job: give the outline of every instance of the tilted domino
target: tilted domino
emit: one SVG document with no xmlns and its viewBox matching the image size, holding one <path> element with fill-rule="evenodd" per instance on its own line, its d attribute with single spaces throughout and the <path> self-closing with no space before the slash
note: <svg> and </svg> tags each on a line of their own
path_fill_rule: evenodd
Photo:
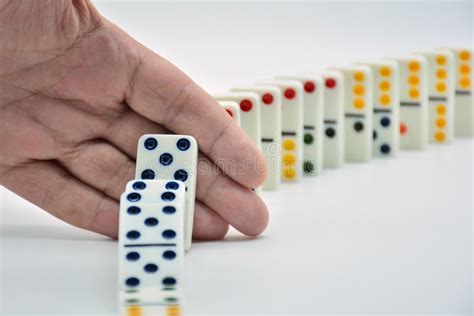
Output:
<svg viewBox="0 0 474 316">
<path fill-rule="evenodd" d="M 233 88 L 232 91 L 241 92 L 254 92 L 260 97 L 260 119 L 261 135 L 262 151 L 266 159 L 267 165 L 268 175 L 266 180 L 262 187 L 265 190 L 275 190 L 278 188 L 281 181 L 281 122 L 282 94 L 280 88 L 273 86 L 255 85 L 257 86 L 245 86 Z"/>
<path fill-rule="evenodd" d="M 192 136 L 182 135 L 149 134 L 143 136 L 139 139 L 137 152 L 136 167 L 136 179 L 146 179 L 167 180 L 172 179 L 184 182 L 186 187 L 185 202 L 184 228 L 185 238 L 185 250 L 188 251 L 191 246 L 194 215 L 194 211 L 196 187 L 197 165 L 198 146 L 196 141 Z"/>
<path fill-rule="evenodd" d="M 241 124 L 240 115 L 240 111 L 238 103 L 231 101 L 218 101 L 220 104 L 225 110 L 233 119 L 236 123 L 236 124 L 240 126 Z"/>
</svg>

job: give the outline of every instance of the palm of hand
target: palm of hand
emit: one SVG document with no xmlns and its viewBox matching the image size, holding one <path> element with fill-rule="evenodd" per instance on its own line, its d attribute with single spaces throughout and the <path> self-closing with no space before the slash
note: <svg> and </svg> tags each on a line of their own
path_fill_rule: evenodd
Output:
<svg viewBox="0 0 474 316">
<path fill-rule="evenodd" d="M 77 226 L 111 236 L 117 236 L 118 200 L 126 182 L 134 177 L 137 138 L 146 133 L 176 133 L 194 135 L 200 146 L 200 165 L 213 166 L 218 159 L 233 161 L 237 170 L 247 166 L 246 172 L 228 176 L 217 168 L 202 168 L 197 180 L 194 238 L 215 239 L 225 235 L 229 223 L 245 234 L 254 235 L 261 233 L 267 224 L 268 214 L 263 202 L 248 188 L 260 185 L 264 178 L 264 170 L 258 170 L 263 158 L 239 128 L 235 126 L 216 102 L 179 70 L 135 41 L 115 26 L 101 17 L 88 1 L 62 1 L 20 2 L 0 0 L 0 34 L 4 40 L 0 45 L 0 183 L 61 219 Z"/>
</svg>

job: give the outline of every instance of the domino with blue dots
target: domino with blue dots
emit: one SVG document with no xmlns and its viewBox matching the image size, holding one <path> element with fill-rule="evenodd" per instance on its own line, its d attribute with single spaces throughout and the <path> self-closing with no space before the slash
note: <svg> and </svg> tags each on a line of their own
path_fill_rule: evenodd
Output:
<svg viewBox="0 0 474 316">
<path fill-rule="evenodd" d="M 192 136 L 182 135 L 147 134 L 142 136 L 139 140 L 138 145 L 136 163 L 136 179 L 149 180 L 173 180 L 182 181 L 185 185 L 184 239 L 185 247 L 185 252 L 191 248 L 194 211 L 196 186 L 197 164 L 198 146 L 196 141 Z"/>
</svg>

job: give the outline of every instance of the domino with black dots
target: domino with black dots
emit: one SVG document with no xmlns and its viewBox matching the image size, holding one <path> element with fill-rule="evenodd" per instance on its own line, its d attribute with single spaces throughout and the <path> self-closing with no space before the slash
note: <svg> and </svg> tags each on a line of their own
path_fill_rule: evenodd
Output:
<svg viewBox="0 0 474 316">
<path fill-rule="evenodd" d="M 179 135 L 149 134 L 143 136 L 139 139 L 137 152 L 136 167 L 136 179 L 151 180 L 173 180 L 182 181 L 185 185 L 185 190 L 184 239 L 186 252 L 191 248 L 196 186 L 198 145 L 196 141 L 193 137 L 185 135 Z"/>
</svg>

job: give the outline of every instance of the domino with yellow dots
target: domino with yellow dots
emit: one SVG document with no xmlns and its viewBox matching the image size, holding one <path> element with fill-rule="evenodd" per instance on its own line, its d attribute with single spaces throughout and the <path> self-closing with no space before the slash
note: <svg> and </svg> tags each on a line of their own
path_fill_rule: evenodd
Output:
<svg viewBox="0 0 474 316">
<path fill-rule="evenodd" d="M 180 304 L 176 302 L 166 302 L 162 290 L 142 290 L 129 293 L 124 293 L 118 298 L 122 302 L 121 309 L 121 316 L 153 316 L 157 315 L 168 316 L 182 316 L 182 309 Z M 181 298 L 182 294 L 180 293 L 174 293 L 173 296 Z"/>
<path fill-rule="evenodd" d="M 451 142 L 454 136 L 454 100 L 455 96 L 454 79 L 454 57 L 452 53 L 448 51 L 430 51 L 428 52 L 419 52 L 415 54 L 426 57 L 428 65 L 428 90 L 429 106 L 428 125 L 429 141 L 433 143 L 447 143 Z"/>
<path fill-rule="evenodd" d="M 240 112 L 238 103 L 237 103 L 233 101 L 219 101 L 220 104 L 228 114 L 235 122 L 239 127 L 240 125 Z"/>
<path fill-rule="evenodd" d="M 472 49 L 458 48 L 451 48 L 449 49 L 454 55 L 454 76 L 455 86 L 454 119 L 454 135 L 457 137 L 474 137 L 474 102 L 473 98 L 474 92 L 474 81 L 472 77 L 472 71 L 474 67 L 474 58 Z"/>
<path fill-rule="evenodd" d="M 260 101 L 260 119 L 261 135 L 262 151 L 266 159 L 268 174 L 267 178 L 262 186 L 263 190 L 274 190 L 278 189 L 281 179 L 281 125 L 282 93 L 280 88 L 275 86 L 261 85 L 255 85 L 253 86 L 246 86 L 233 88 L 232 91 L 238 91 L 242 92 L 249 91 L 258 94 Z"/>
<path fill-rule="evenodd" d="M 373 156 L 378 156 L 391 157 L 396 156 L 399 150 L 399 80 L 398 67 L 395 62 L 387 61 L 364 63 L 371 68 L 373 77 L 373 87 L 372 91 L 373 107 L 373 141 L 372 152 Z"/>
<path fill-rule="evenodd" d="M 428 140 L 428 66 L 426 58 L 422 56 L 416 55 L 389 59 L 396 62 L 399 68 L 400 82 L 399 86 L 400 102 L 400 149 L 405 150 L 416 150 L 423 149 L 427 146 Z"/>
<path fill-rule="evenodd" d="M 323 124 L 324 128 L 323 139 L 323 168 L 338 168 L 342 166 L 344 162 L 345 151 L 344 138 L 344 77 L 339 71 L 331 70 L 325 70 L 320 73 L 323 79 L 324 108 L 323 113 L 324 119 Z"/>
<path fill-rule="evenodd" d="M 345 161 L 354 162 L 368 162 L 372 156 L 373 114 L 372 91 L 372 71 L 369 67 L 361 65 L 350 66 L 337 68 L 343 75 L 344 79 L 344 112 L 345 120 L 344 124 L 345 128 Z"/>
<path fill-rule="evenodd" d="M 290 76 L 278 77 L 281 79 L 292 80 L 296 80 L 302 83 L 303 87 L 303 133 L 303 170 L 305 175 L 317 175 L 321 172 L 323 164 L 323 141 L 322 137 L 323 131 L 323 112 L 324 101 L 323 80 L 321 76 L 317 75 L 304 75 L 300 76 Z"/>
<path fill-rule="evenodd" d="M 256 83 L 259 85 L 274 86 L 280 88 L 282 92 L 281 129 L 281 156 L 282 161 L 281 172 L 281 179 L 285 182 L 293 182 L 301 180 L 303 169 L 303 144 L 302 140 L 303 130 L 303 86 L 299 81 L 293 80 L 270 80 Z"/>
</svg>

